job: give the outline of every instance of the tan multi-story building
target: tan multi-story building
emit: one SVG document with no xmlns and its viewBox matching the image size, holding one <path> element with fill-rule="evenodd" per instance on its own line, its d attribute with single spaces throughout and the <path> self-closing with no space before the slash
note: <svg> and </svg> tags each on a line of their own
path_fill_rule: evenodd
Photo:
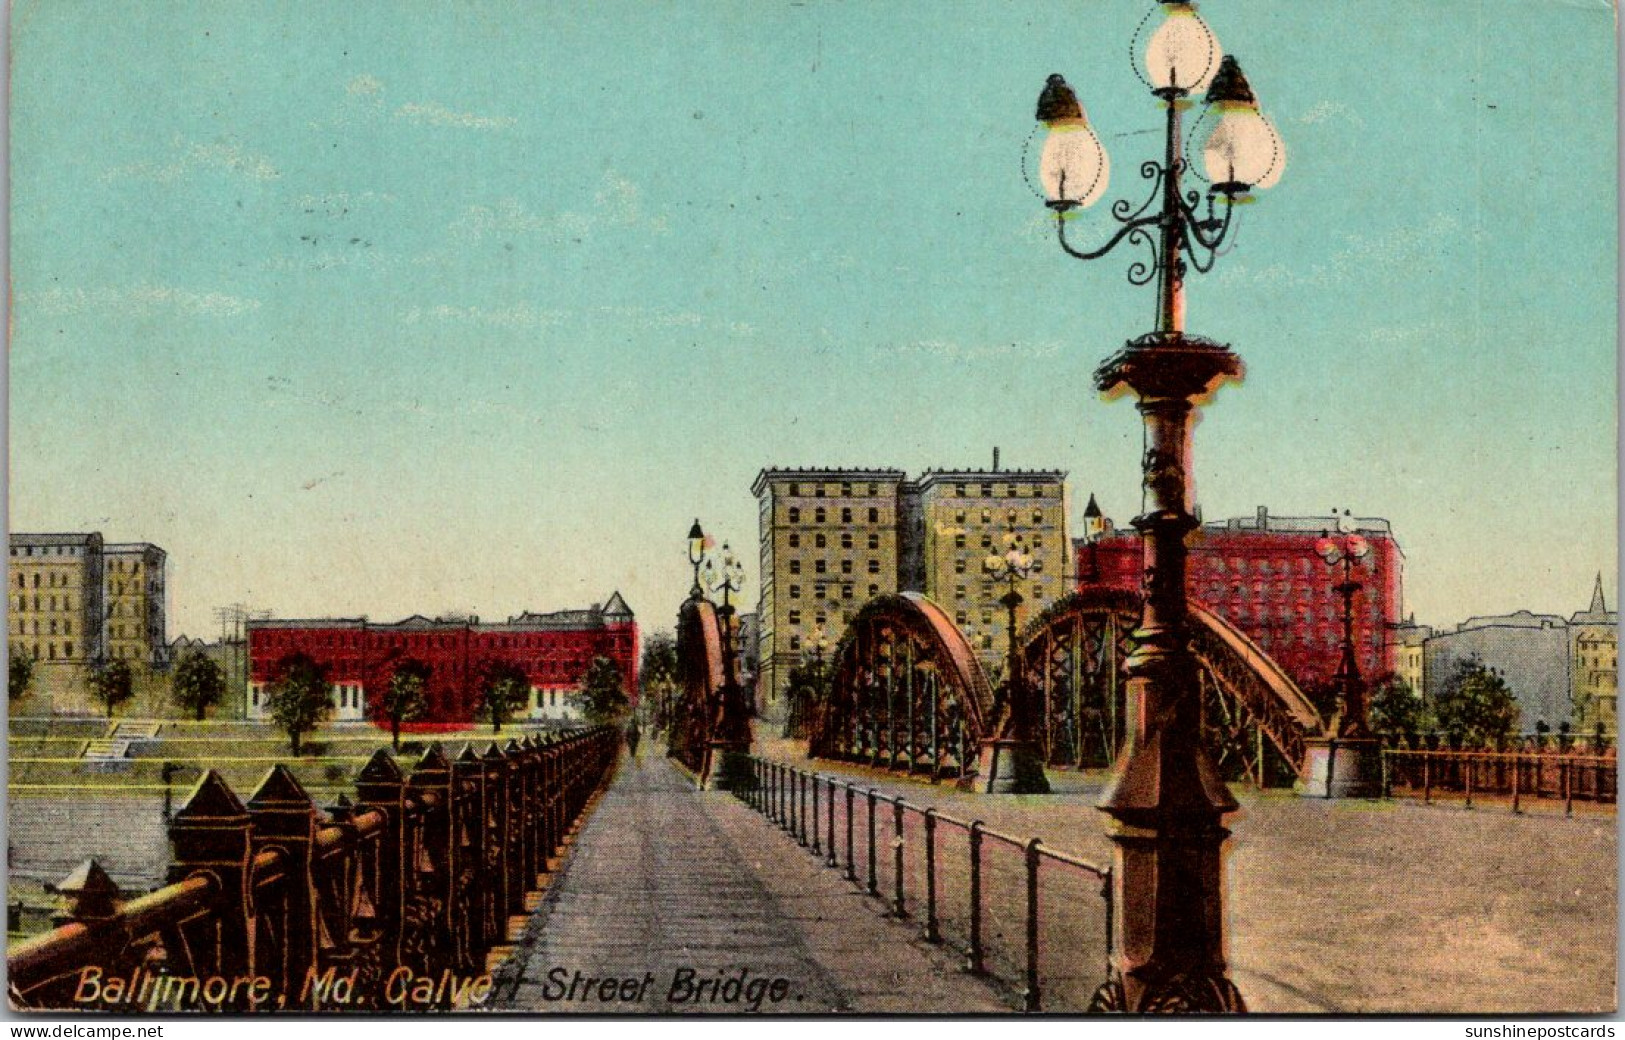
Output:
<svg viewBox="0 0 1625 1040">
<path fill-rule="evenodd" d="M 1009 586 L 985 573 L 984 559 L 1007 551 L 1007 537 L 1018 537 L 1032 557 L 1032 573 L 1017 586 L 1025 601 L 1018 610 L 1018 629 L 1072 590 L 1071 559 L 1066 472 L 978 470 L 974 471 L 927 471 L 913 487 L 920 503 L 923 573 L 919 590 L 951 614 L 957 626 L 970 637 L 990 673 L 1001 670 L 1008 651 L 1008 612 L 1000 602 Z"/>
<path fill-rule="evenodd" d="M 1422 698 L 1426 689 L 1426 641 L 1434 635 L 1431 627 L 1415 624 L 1414 615 L 1395 628 L 1393 641 L 1394 649 L 1394 675 L 1408 686 L 1415 697 Z M 1379 676 L 1368 677 L 1374 680 Z"/>
<path fill-rule="evenodd" d="M 104 547 L 100 533 L 45 534 L 12 534 L 9 539 L 8 608 L 11 653 L 24 652 L 42 667 L 86 666 L 101 659 L 104 649 L 102 628 Z"/>
<path fill-rule="evenodd" d="M 166 552 L 151 543 L 110 543 L 103 546 L 103 592 L 106 614 L 103 638 L 107 657 L 149 667 L 161 667 L 167 664 L 168 646 L 166 627 Z"/>
<path fill-rule="evenodd" d="M 1569 619 L 1571 696 L 1576 732 L 1582 735 L 1593 734 L 1600 725 L 1604 734 L 1612 738 L 1617 734 L 1617 642 L 1618 612 L 1607 611 L 1599 573 L 1589 609 L 1575 614 Z"/>
<path fill-rule="evenodd" d="M 906 474 L 897 469 L 764 469 L 751 487 L 760 504 L 760 596 L 758 608 L 759 696 L 770 711 L 785 690 L 789 672 L 814 645 L 838 641 L 848 621 L 870 598 L 899 591 L 900 489 Z"/>
<path fill-rule="evenodd" d="M 999 600 L 1007 588 L 983 573 L 983 560 L 993 551 L 1003 552 L 1005 534 L 1019 535 L 1035 556 L 1034 573 L 1022 583 L 1021 625 L 1072 589 L 1066 474 L 1058 471 L 931 470 L 912 483 L 901 469 L 769 469 L 761 471 L 752 487 L 760 507 L 759 696 L 764 710 L 776 714 L 790 671 L 809 654 L 833 648 L 856 613 L 873 597 L 904 591 L 921 592 L 953 615 L 991 666 L 1004 659 L 1007 615 Z"/>
</svg>

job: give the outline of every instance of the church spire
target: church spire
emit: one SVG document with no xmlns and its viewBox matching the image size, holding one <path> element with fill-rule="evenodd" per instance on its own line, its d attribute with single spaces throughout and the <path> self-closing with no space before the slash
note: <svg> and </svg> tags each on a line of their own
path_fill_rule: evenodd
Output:
<svg viewBox="0 0 1625 1040">
<path fill-rule="evenodd" d="M 1606 613 L 1601 570 L 1597 574 L 1592 598 L 1588 613 L 1597 614 Z"/>
</svg>

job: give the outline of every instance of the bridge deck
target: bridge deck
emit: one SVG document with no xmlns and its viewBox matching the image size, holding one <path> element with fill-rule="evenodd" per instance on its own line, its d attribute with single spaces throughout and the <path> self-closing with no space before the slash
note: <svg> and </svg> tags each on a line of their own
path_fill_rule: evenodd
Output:
<svg viewBox="0 0 1625 1040">
<path fill-rule="evenodd" d="M 918 927 L 885 919 L 880 908 L 729 794 L 699 791 L 665 759 L 647 747 L 641 761 L 626 761 L 579 835 L 562 877 L 551 888 L 520 944 L 518 983 L 500 1002 L 504 1009 L 549 1012 L 732 1012 L 749 1010 L 751 981 L 786 979 L 779 1002 L 764 996 L 759 1010 L 802 1014 L 826 1012 L 993 1012 L 1011 1009 L 990 984 L 962 972 L 949 955 L 917 942 Z M 742 977 L 744 992 L 732 1003 L 733 986 L 696 995 L 694 982 Z M 606 1002 L 601 981 L 588 990 L 582 979 L 629 979 Z"/>
</svg>

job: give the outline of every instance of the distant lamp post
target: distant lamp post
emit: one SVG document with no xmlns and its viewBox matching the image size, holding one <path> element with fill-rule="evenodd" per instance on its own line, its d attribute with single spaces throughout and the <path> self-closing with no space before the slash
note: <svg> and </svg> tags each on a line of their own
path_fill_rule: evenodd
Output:
<svg viewBox="0 0 1625 1040">
<path fill-rule="evenodd" d="M 1316 552 L 1332 570 L 1341 569 L 1341 580 L 1333 588 L 1343 598 L 1341 658 L 1333 679 L 1338 702 L 1326 736 L 1307 741 L 1307 778 L 1303 793 L 1313 797 L 1377 797 L 1381 788 L 1380 743 L 1369 730 L 1364 681 L 1360 672 L 1356 647 L 1354 601 L 1363 584 L 1355 577 L 1356 568 L 1373 553 L 1370 542 L 1353 530 L 1346 511 L 1341 518 L 1332 510 L 1338 531 L 1324 531 L 1316 543 Z"/>
<path fill-rule="evenodd" d="M 722 600 L 717 610 L 723 682 L 711 711 L 711 722 L 702 778 L 705 787 L 715 789 L 733 789 L 753 776 L 748 758 L 751 743 L 750 716 L 751 705 L 737 675 L 736 636 L 736 612 L 731 599 L 743 588 L 744 567 L 725 542 L 720 553 L 705 553 L 702 567 L 704 584 Z M 691 555 L 694 544 L 691 530 Z"/>
<path fill-rule="evenodd" d="M 1012 529 L 1004 537 L 1003 552 L 990 554 L 984 559 L 983 570 L 993 581 L 1005 583 L 1007 590 L 999 601 L 1007 610 L 1008 648 L 1002 710 L 996 713 L 992 729 L 980 748 L 979 786 L 988 793 L 1046 793 L 1050 792 L 1037 739 L 1038 721 L 1021 666 L 1017 610 L 1024 599 L 1016 587 L 1034 572 L 1035 560 L 1023 538 Z"/>
<path fill-rule="evenodd" d="M 1098 558 L 1099 544 L 1105 533 L 1105 518 L 1094 497 L 1091 493 L 1084 515 L 1084 533 L 1089 552 L 1089 573 L 1086 580 L 1092 585 L 1098 585 L 1100 581 L 1099 562 Z"/>
<path fill-rule="evenodd" d="M 690 593 L 691 598 L 703 598 L 704 592 L 701 583 L 701 566 L 705 558 L 705 551 L 708 546 L 707 539 L 697 517 L 688 533 L 688 547 L 689 559 L 693 568 L 693 582 Z"/>
<path fill-rule="evenodd" d="M 1208 272 L 1231 231 L 1238 207 L 1279 180 L 1285 151 L 1234 57 L 1225 54 L 1192 3 L 1164 1 L 1153 6 L 1142 24 L 1137 73 L 1166 112 L 1163 157 L 1140 164 L 1141 177 L 1153 183 L 1148 198 L 1137 207 L 1123 199 L 1109 208 L 1117 227 L 1097 249 L 1080 249 L 1069 242 L 1069 226 L 1106 193 L 1110 161 L 1076 94 L 1060 75 L 1050 75 L 1038 99 L 1036 117 L 1046 130 L 1038 172 L 1045 204 L 1054 212 L 1060 248 L 1080 261 L 1101 258 L 1125 241 L 1149 254 L 1128 266 L 1132 285 L 1156 284 L 1156 328 L 1130 342 L 1096 371 L 1096 387 L 1105 394 L 1134 393 L 1145 424 L 1144 509 L 1133 522 L 1145 543 L 1143 611 L 1125 671 L 1131 730 L 1100 808 L 1113 819 L 1108 829 L 1115 845 L 1113 883 L 1120 939 L 1112 976 L 1093 999 L 1095 1010 L 1239 1013 L 1246 1005 L 1228 975 L 1224 954 L 1224 816 L 1237 807 L 1204 746 L 1200 681 L 1190 645 L 1186 538 L 1195 528 L 1191 439 L 1197 402 L 1244 372 L 1241 360 L 1229 347 L 1184 331 L 1184 282 L 1190 266 Z M 1203 89 L 1206 103 L 1189 141 L 1182 132 L 1182 116 Z M 1209 182 L 1206 194 L 1181 188 L 1187 171 Z"/>
</svg>

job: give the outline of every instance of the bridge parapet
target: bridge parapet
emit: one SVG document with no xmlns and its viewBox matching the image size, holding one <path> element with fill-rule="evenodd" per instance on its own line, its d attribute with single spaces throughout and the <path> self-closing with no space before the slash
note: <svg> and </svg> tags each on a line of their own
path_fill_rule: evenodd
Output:
<svg viewBox="0 0 1625 1040">
<path fill-rule="evenodd" d="M 215 770 L 206 772 L 170 824 L 173 859 L 164 888 L 123 902 L 95 860 L 88 861 L 59 887 L 63 903 L 57 929 L 13 945 L 8 954 L 9 995 L 13 1008 L 135 1011 L 412 1010 L 446 1009 L 480 999 L 491 987 L 488 962 L 507 937 L 509 922 L 549 871 L 568 828 L 607 776 L 620 744 L 617 730 L 601 727 L 535 735 L 481 753 L 466 747 L 453 763 L 437 745 L 424 754 L 408 776 L 386 750 L 380 749 L 355 778 L 357 797 L 320 810 L 285 765 L 274 766 L 245 805 Z"/>
</svg>

